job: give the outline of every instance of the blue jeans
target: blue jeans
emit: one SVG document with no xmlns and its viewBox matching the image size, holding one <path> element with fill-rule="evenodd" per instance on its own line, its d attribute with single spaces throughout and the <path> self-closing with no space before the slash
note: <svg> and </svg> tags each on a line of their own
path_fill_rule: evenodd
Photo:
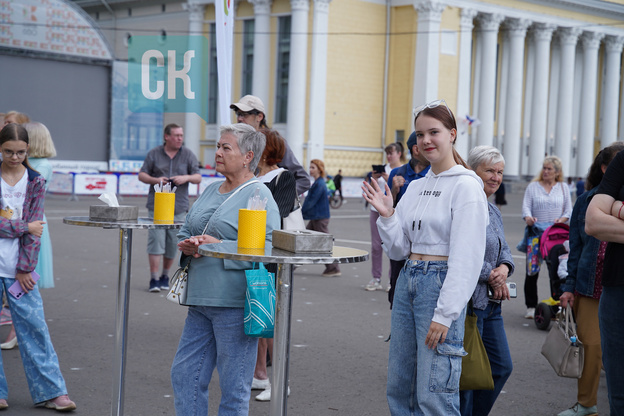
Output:
<svg viewBox="0 0 624 416">
<path fill-rule="evenodd" d="M 608 286 L 603 288 L 599 306 L 599 322 L 602 347 L 602 358 L 606 376 L 611 416 L 624 416 L 624 360 L 622 360 L 622 353 L 624 350 L 624 308 L 622 302 L 624 298 L 624 286 L 618 286 L 616 287 Z"/>
<path fill-rule="evenodd" d="M 219 416 L 247 416 L 249 411 L 249 402 L 257 352 L 257 338 L 248 337 L 243 331 L 244 309 L 200 306 L 190 306 L 176 354 L 172 365 L 171 376 L 174 394 L 174 403 L 177 416 L 204 416 L 208 415 L 209 384 L 215 367 L 217 368 L 222 398 L 219 407 Z"/>
<path fill-rule="evenodd" d="M 465 311 L 451 324 L 445 341 L 432 350 L 425 345 L 425 339 L 430 327 L 442 285 L 445 279 L 448 267 L 446 261 L 414 261 L 408 260 L 397 280 L 391 319 L 391 337 L 389 355 L 387 397 L 391 415 L 399 416 L 414 415 L 459 415 L 459 384 L 462 356 L 466 355 L 463 346 Z"/>
<path fill-rule="evenodd" d="M 34 403 L 41 403 L 59 396 L 67 394 L 65 382 L 61 373 L 57 355 L 52 344 L 44 315 L 43 304 L 37 285 L 30 291 L 18 300 L 8 293 L 8 289 L 16 280 L 12 278 L 0 277 L 0 298 L 3 291 L 7 293 L 6 297 L 10 308 L 14 327 L 19 345 L 19 349 L 30 393 Z M 0 354 L 0 399 L 8 399 L 8 386 L 2 363 L 2 358 Z"/>
<path fill-rule="evenodd" d="M 503 387 L 512 372 L 513 366 L 505 331 L 503 319 L 501 313 L 501 303 L 489 302 L 485 310 L 473 309 L 478 318 L 477 325 L 489 358 L 494 384 L 494 390 L 473 390 L 460 392 L 460 400 L 461 416 L 467 416 L 488 415 Z"/>
</svg>

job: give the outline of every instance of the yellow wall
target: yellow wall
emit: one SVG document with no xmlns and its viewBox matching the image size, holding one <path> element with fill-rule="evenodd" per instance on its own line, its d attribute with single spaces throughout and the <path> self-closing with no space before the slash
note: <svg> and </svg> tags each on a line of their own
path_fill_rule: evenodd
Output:
<svg viewBox="0 0 624 416">
<path fill-rule="evenodd" d="M 386 6 L 355 0 L 342 0 L 330 3 L 327 66 L 327 77 L 325 119 L 325 145 L 335 145 L 376 148 L 380 149 L 378 153 L 360 152 L 352 152 L 325 150 L 324 155 L 326 165 L 330 174 L 340 168 L 346 176 L 360 176 L 369 171 L 372 163 L 381 163 L 383 156 L 381 139 L 382 133 L 385 37 L 386 29 Z"/>
<path fill-rule="evenodd" d="M 460 24 L 460 9 L 452 7 L 447 7 L 443 13 L 440 28 L 443 30 L 453 31 L 456 36 L 456 48 L 455 55 L 439 54 L 439 61 L 438 97 L 444 99 L 455 115 L 457 104 L 458 82 L 459 70 L 459 46 Z"/>
<path fill-rule="evenodd" d="M 326 144 L 365 147 L 381 147 L 381 133 L 383 101 L 384 58 L 386 25 L 385 6 L 353 0 L 342 0 L 330 3 L 327 66 L 327 76 L 325 126 Z"/>
<path fill-rule="evenodd" d="M 388 143 L 395 141 L 395 130 L 405 130 L 405 142 L 413 130 L 412 121 L 412 99 L 415 53 L 417 22 L 417 14 L 412 5 L 400 7 L 393 7 L 391 13 L 391 30 L 389 64 L 389 78 L 387 120 L 387 129 L 386 134 Z"/>
</svg>

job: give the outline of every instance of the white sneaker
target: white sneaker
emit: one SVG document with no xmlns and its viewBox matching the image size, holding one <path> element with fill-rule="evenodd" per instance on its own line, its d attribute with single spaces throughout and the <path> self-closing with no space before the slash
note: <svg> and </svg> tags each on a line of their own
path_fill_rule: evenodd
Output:
<svg viewBox="0 0 624 416">
<path fill-rule="evenodd" d="M 261 390 L 270 389 L 270 383 L 269 379 L 261 380 L 262 379 L 257 379 L 254 377 L 252 382 L 252 386 L 251 389 L 254 390 Z"/>
<path fill-rule="evenodd" d="M 365 286 L 365 290 L 369 291 L 382 290 L 383 290 L 383 286 L 381 284 L 380 280 L 374 278 Z"/>
<path fill-rule="evenodd" d="M 387 288 L 386 286 L 386 292 L 390 292 L 391 288 L 391 284 L 388 284 Z"/>
<path fill-rule="evenodd" d="M 255 400 L 260 401 L 270 401 L 271 397 L 271 388 L 269 385 L 269 387 L 255 397 Z M 288 397 L 290 394 L 290 388 L 288 387 L 287 392 Z"/>
<path fill-rule="evenodd" d="M 527 319 L 534 319 L 535 312 L 535 308 L 527 308 L 527 311 L 524 317 Z"/>
</svg>

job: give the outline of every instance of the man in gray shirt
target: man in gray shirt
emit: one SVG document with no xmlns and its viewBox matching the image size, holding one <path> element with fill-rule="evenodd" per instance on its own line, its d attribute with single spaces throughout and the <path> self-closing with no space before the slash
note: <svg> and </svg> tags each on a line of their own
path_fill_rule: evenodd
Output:
<svg viewBox="0 0 624 416">
<path fill-rule="evenodd" d="M 183 146 L 184 135 L 182 127 L 176 124 L 168 124 L 164 130 L 164 143 L 148 152 L 138 177 L 140 181 L 149 185 L 149 191 L 147 203 L 149 217 L 153 219 L 154 209 L 154 185 L 170 183 L 172 187 L 176 186 L 175 199 L 175 210 L 174 221 L 184 221 L 189 208 L 188 183 L 199 184 L 201 180 L 198 161 L 195 155 L 187 148 Z M 147 249 L 149 261 L 150 273 L 149 292 L 157 292 L 169 289 L 169 271 L 178 252 L 176 229 L 160 230 L 149 229 L 148 234 L 148 244 Z M 161 258 L 162 260 L 162 274 L 158 274 Z"/>
</svg>

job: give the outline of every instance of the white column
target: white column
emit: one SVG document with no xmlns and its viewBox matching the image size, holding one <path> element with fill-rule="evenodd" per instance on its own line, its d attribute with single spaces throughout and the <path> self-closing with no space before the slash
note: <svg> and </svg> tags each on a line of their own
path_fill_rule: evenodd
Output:
<svg viewBox="0 0 624 416">
<path fill-rule="evenodd" d="M 529 31 L 529 41 L 526 52 L 526 71 L 523 107 L 524 108 L 522 122 L 523 127 L 522 132 L 521 159 L 520 168 L 521 176 L 528 176 L 533 177 L 536 173 L 529 173 L 529 149 L 531 130 L 531 117 L 533 110 L 532 101 L 533 103 L 533 95 L 535 76 L 535 60 L 536 52 L 535 43 L 533 39 L 533 32 Z"/>
<path fill-rule="evenodd" d="M 555 154 L 561 159 L 563 168 L 564 176 L 569 176 L 571 169 L 572 132 L 574 85 L 575 59 L 576 46 L 581 30 L 577 28 L 560 28 L 558 33 L 561 49 L 561 57 L 559 79 L 558 106 L 555 135 Z"/>
<path fill-rule="evenodd" d="M 303 147 L 305 132 L 307 69 L 308 18 L 309 4 L 309 0 L 291 0 L 291 8 L 292 12 L 291 21 L 291 36 L 289 70 L 288 102 L 287 109 L 287 134 L 286 138 L 295 156 L 299 161 L 303 160 Z"/>
<path fill-rule="evenodd" d="M 474 53 L 473 62 L 474 76 L 472 82 L 472 96 L 471 98 L 472 102 L 471 117 L 478 118 L 479 111 L 480 93 L 481 90 L 480 85 L 480 78 L 479 74 L 481 73 L 482 59 L 481 59 L 483 47 L 482 36 L 480 32 L 476 31 L 476 37 L 474 41 Z M 477 122 L 477 125 L 473 124 L 470 133 L 469 148 L 475 147 L 477 142 L 477 138 L 479 127 Z"/>
<path fill-rule="evenodd" d="M 309 161 L 313 159 L 323 159 L 324 141 L 325 113 L 327 66 L 328 18 L 329 6 L 330 0 L 314 0 L 312 40 L 310 85 L 314 86 L 310 90 L 310 101 L 309 134 L 307 152 L 307 161 L 305 166 L 309 166 Z"/>
<path fill-rule="evenodd" d="M 195 113 L 189 110 L 185 112 L 184 132 L 185 146 L 195 154 L 199 158 L 201 158 L 200 152 L 201 126 L 204 121 Z M 201 36 L 203 32 L 204 5 L 192 2 L 188 2 L 186 8 L 189 13 L 189 34 L 192 36 Z M 191 37 L 190 40 L 195 46 L 196 40 Z M 202 91 L 201 95 L 207 94 L 207 91 Z M 198 88 L 204 89 L 203 84 Z"/>
<path fill-rule="evenodd" d="M 526 33 L 531 21 L 524 19 L 509 19 L 505 24 L 509 38 L 509 52 L 510 56 L 508 82 L 504 144 L 505 170 L 505 176 L 518 177 L 521 175 L 520 168 L 521 152 L 522 153 L 520 132 L 521 132 L 522 103 L 524 64 L 524 49 Z"/>
<path fill-rule="evenodd" d="M 618 136 L 618 125 L 620 81 L 621 55 L 624 44 L 624 37 L 618 36 L 606 36 L 606 71 L 604 85 L 604 104 L 602 110 L 601 149 L 617 140 Z"/>
<path fill-rule="evenodd" d="M 252 88 L 253 94 L 261 99 L 267 108 L 269 104 L 270 66 L 270 50 L 271 40 L 270 15 L 272 0 L 248 0 L 253 4 L 255 17 L 254 28 L 253 72 L 252 83 Z"/>
<path fill-rule="evenodd" d="M 549 73 L 550 51 L 550 45 L 555 25 L 539 23 L 534 25 L 533 34 L 535 45 L 535 68 L 533 88 L 533 102 L 531 118 L 531 127 L 529 161 L 529 171 L 535 174 L 541 169 L 545 153 L 547 121 L 547 112 Z"/>
<path fill-rule="evenodd" d="M 438 93 L 439 45 L 441 15 L 446 6 L 437 1 L 429 0 L 419 0 L 413 5 L 418 12 L 418 29 L 416 43 L 416 51 L 415 55 L 413 95 L 412 105 L 415 107 L 439 98 Z"/>
<path fill-rule="evenodd" d="M 478 119 L 480 119 L 481 123 L 478 130 L 477 141 L 478 145 L 493 145 L 495 110 L 494 106 L 496 94 L 497 41 L 499 28 L 504 16 L 497 14 L 480 14 L 476 17 L 479 24 L 479 31 L 482 37 L 482 63 L 480 75 L 480 94 Z"/>
<path fill-rule="evenodd" d="M 468 126 L 464 127 L 458 121 L 463 119 L 470 114 L 471 73 L 472 65 L 472 40 L 473 20 L 477 13 L 475 10 L 467 9 L 461 9 L 459 52 L 459 65 L 458 84 L 457 107 L 455 115 L 457 120 L 459 129 L 455 147 L 460 155 L 466 160 L 469 150 Z"/>
<path fill-rule="evenodd" d="M 600 42 L 604 35 L 593 32 L 585 32 L 582 36 L 583 52 L 584 56 L 582 94 L 579 130 L 577 171 L 581 173 L 587 172 L 594 158 L 594 146 L 596 111 L 597 88 L 598 56 L 598 51 L 600 46 Z"/>
</svg>

